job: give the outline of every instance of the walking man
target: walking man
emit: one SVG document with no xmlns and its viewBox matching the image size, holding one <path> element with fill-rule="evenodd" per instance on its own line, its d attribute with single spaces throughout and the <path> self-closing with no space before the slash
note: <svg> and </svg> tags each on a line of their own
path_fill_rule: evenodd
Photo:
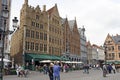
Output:
<svg viewBox="0 0 120 80">
<path fill-rule="evenodd" d="M 53 70 L 53 77 L 54 79 L 52 80 L 60 80 L 60 67 L 57 61 L 54 63 Z"/>
<path fill-rule="evenodd" d="M 107 68 L 105 64 L 103 66 L 103 77 L 106 77 L 107 72 Z"/>
</svg>

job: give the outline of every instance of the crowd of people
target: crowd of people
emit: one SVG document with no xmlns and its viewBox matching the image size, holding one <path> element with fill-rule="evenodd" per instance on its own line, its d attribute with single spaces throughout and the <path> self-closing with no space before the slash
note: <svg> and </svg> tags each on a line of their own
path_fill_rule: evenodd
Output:
<svg viewBox="0 0 120 80">
<path fill-rule="evenodd" d="M 28 69 L 25 69 L 24 65 L 20 66 L 22 65 L 16 65 L 15 69 L 16 67 L 16 72 L 18 77 L 24 77 L 22 76 L 27 77 L 28 71 Z"/>
<path fill-rule="evenodd" d="M 103 77 L 106 77 L 107 73 L 108 74 L 114 73 L 114 75 L 117 71 L 115 65 L 116 64 L 104 64 L 102 68 L 103 72 Z"/>
<path fill-rule="evenodd" d="M 60 62 L 54 61 L 56 62 L 51 63 L 53 62 L 45 64 L 43 64 L 43 65 L 39 67 L 39 65 L 34 66 L 37 68 L 34 70 L 39 71 L 41 67 L 43 74 L 48 75 L 49 76 L 49 80 L 60 80 L 60 72 L 65 72 L 65 73 L 69 72 L 69 71 L 72 67 L 72 70 L 75 70 L 77 66 L 78 65 L 72 64 L 72 65 L 64 63 L 65 64 L 58 63 Z M 105 64 L 101 66 L 98 64 L 97 64 L 94 66 L 92 66 L 88 64 L 83 64 L 83 68 L 81 69 L 83 69 L 83 73 L 89 74 L 89 69 L 94 68 L 92 69 L 98 70 L 102 70 L 103 72 L 103 77 L 106 77 L 107 74 L 115 73 L 114 74 L 117 72 L 115 64 Z M 18 65 L 16 68 L 17 77 L 18 76 L 25 76 L 26 77 L 28 70 L 26 70 L 25 71 L 24 66 Z"/>
<path fill-rule="evenodd" d="M 60 80 L 60 74 L 61 68 L 59 64 L 58 63 L 58 62 L 53 63 L 55 64 L 51 63 L 50 64 L 48 68 L 49 79 L 52 80 Z M 46 71 L 45 70 L 45 72 L 46 72 Z"/>
</svg>

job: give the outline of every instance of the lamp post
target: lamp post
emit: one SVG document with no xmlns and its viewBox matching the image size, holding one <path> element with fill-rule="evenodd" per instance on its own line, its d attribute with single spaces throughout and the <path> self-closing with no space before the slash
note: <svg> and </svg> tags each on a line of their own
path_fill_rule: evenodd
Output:
<svg viewBox="0 0 120 80">
<path fill-rule="evenodd" d="M 107 47 L 106 43 L 104 43 L 104 47 L 105 59 L 105 64 L 106 66 L 106 61 L 107 51 Z"/>
<path fill-rule="evenodd" d="M 6 29 L 7 21 L 7 20 L 9 16 L 9 12 L 7 8 L 7 5 L 3 5 L 2 15 L 1 18 L 2 16 L 3 25 L 0 31 L 0 32 L 2 35 L 2 44 L 1 55 L 0 68 L 0 80 L 3 80 L 3 75 L 4 63 L 3 58 L 4 60 L 4 48 L 5 40 L 5 36 L 10 34 L 14 32 L 12 31 L 10 31 Z"/>
<path fill-rule="evenodd" d="M 13 32 L 18 28 L 18 23 L 17 25 L 18 21 L 17 17 L 13 17 L 15 18 L 13 20 L 12 18 L 13 24 L 12 26 L 14 31 Z M 12 66 L 14 69 L 14 58 L 12 58 Z"/>
<path fill-rule="evenodd" d="M 99 49 L 97 49 L 97 64 L 99 64 L 99 55 L 98 57 L 99 53 Z"/>
<path fill-rule="evenodd" d="M 14 17 L 14 19 L 12 19 L 13 23 L 13 28 L 15 32 L 16 28 L 18 28 L 18 21 L 17 17 Z"/>
</svg>

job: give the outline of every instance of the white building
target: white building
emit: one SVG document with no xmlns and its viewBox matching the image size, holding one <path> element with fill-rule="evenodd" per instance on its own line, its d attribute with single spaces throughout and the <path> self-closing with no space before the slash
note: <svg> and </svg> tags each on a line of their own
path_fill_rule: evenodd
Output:
<svg viewBox="0 0 120 80">
<path fill-rule="evenodd" d="M 87 49 L 86 42 L 85 29 L 83 25 L 83 28 L 79 28 L 78 31 L 79 29 L 80 39 L 80 51 L 81 61 L 85 63 L 87 63 Z"/>
<path fill-rule="evenodd" d="M 105 57 L 104 49 L 101 47 L 94 44 L 92 46 L 92 64 L 101 64 L 103 61 L 104 63 Z"/>
</svg>

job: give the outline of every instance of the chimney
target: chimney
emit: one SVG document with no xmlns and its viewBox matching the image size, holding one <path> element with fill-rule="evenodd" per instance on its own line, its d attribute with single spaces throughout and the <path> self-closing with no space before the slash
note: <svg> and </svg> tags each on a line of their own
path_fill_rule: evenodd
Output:
<svg viewBox="0 0 120 80">
<path fill-rule="evenodd" d="M 43 11 L 46 11 L 46 5 L 43 5 Z"/>
</svg>

